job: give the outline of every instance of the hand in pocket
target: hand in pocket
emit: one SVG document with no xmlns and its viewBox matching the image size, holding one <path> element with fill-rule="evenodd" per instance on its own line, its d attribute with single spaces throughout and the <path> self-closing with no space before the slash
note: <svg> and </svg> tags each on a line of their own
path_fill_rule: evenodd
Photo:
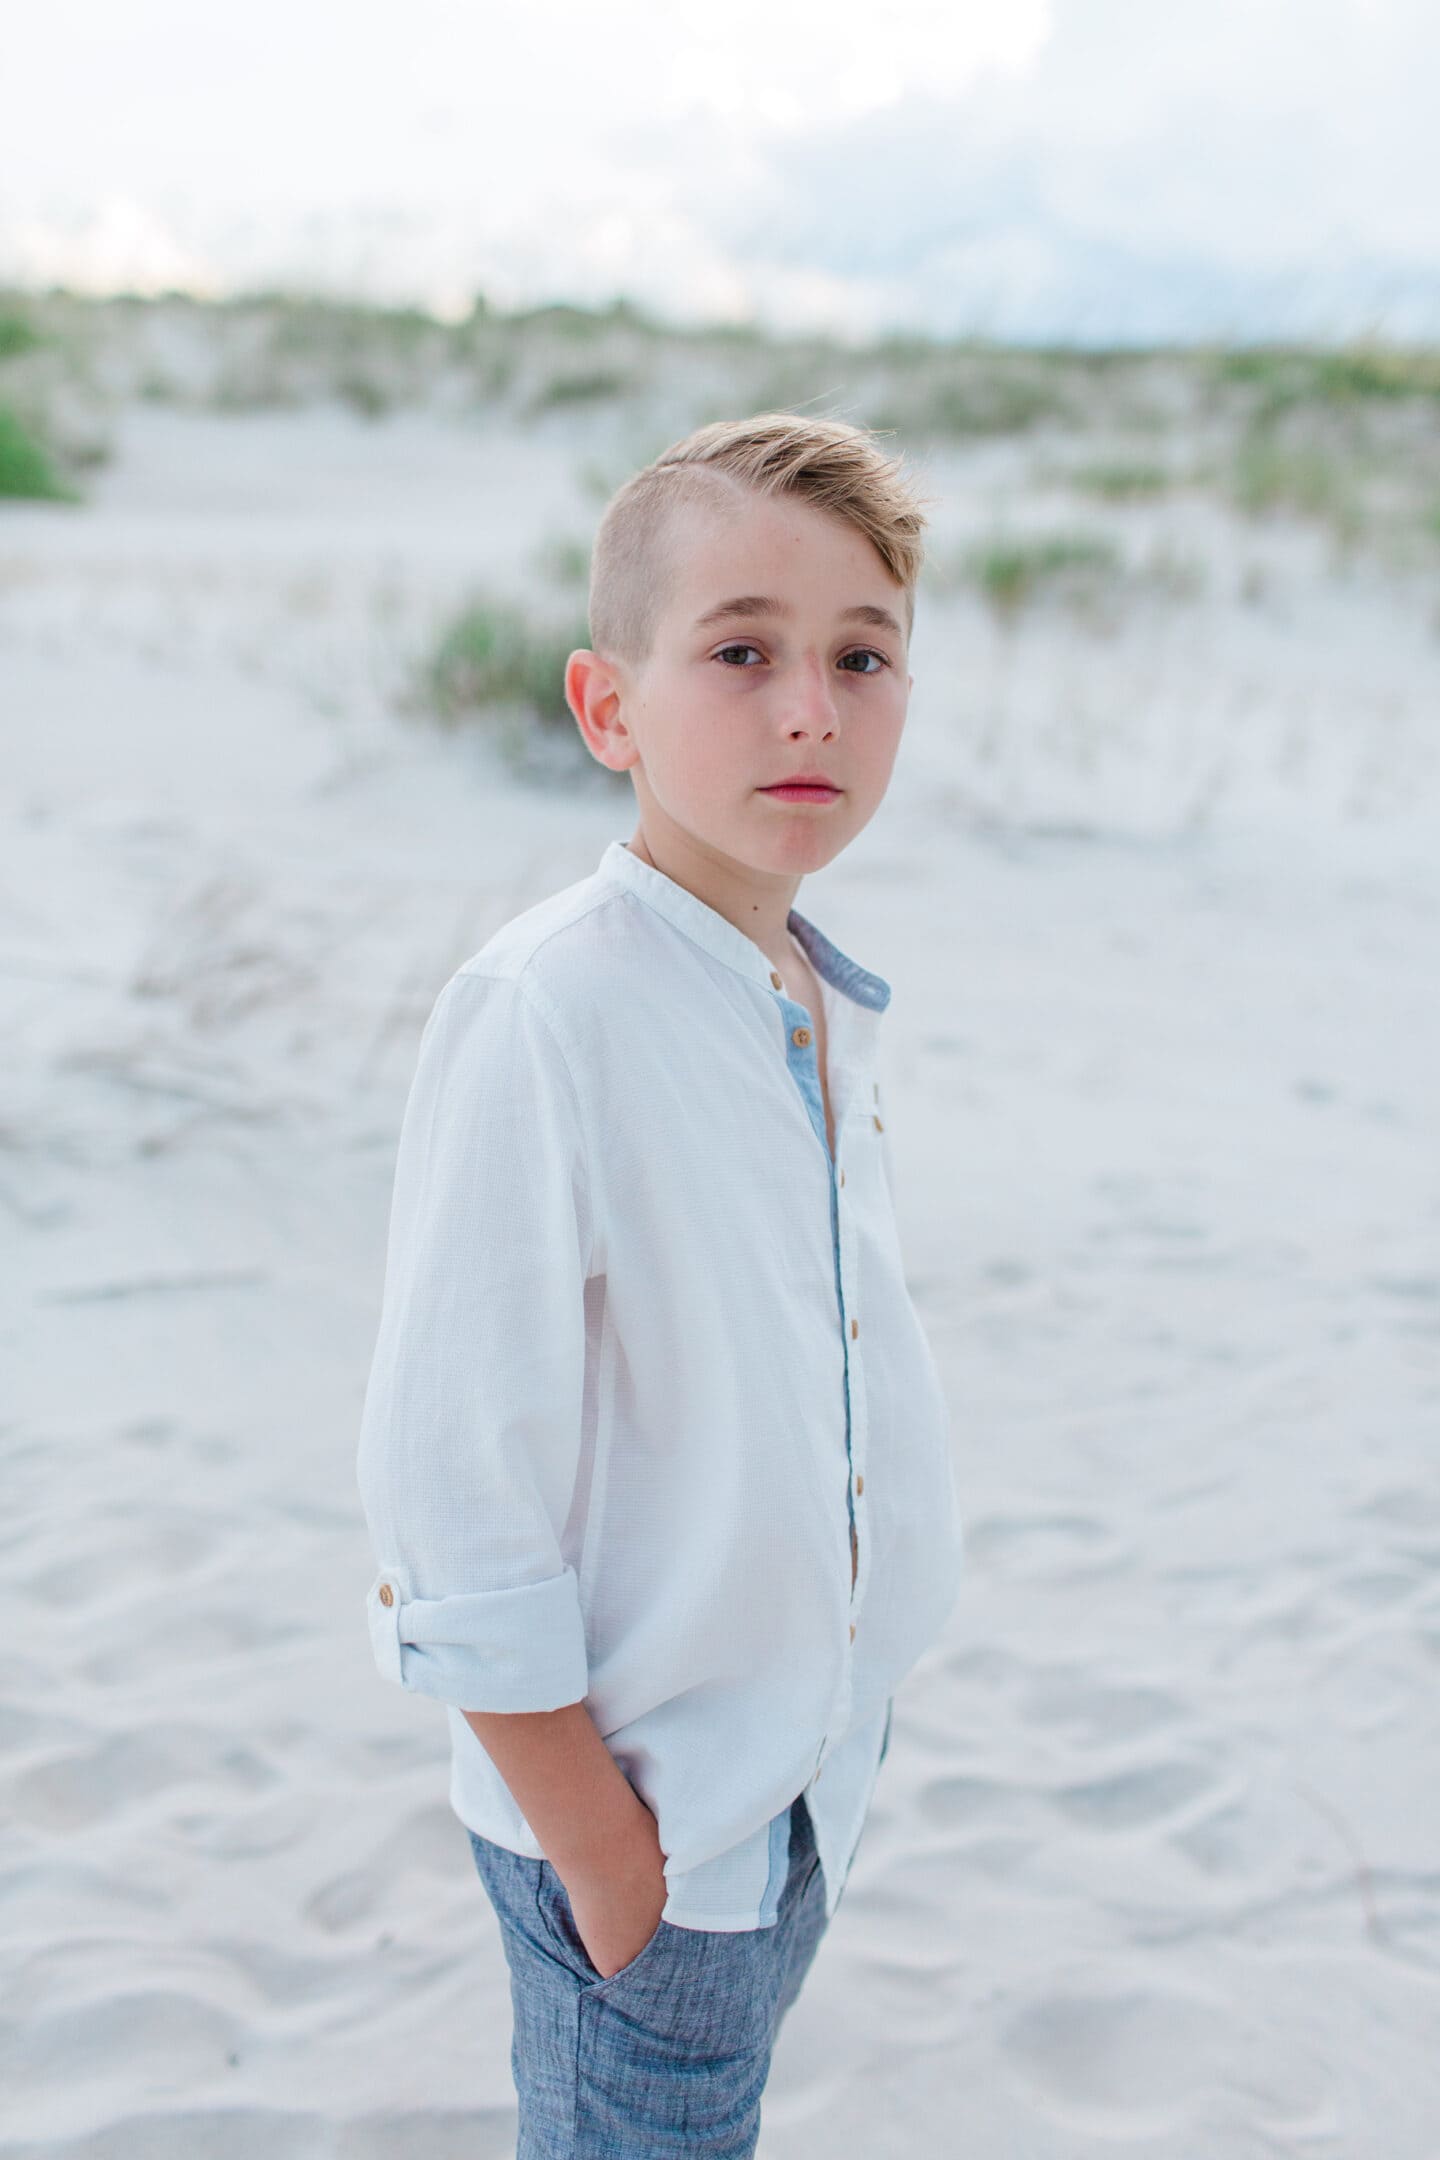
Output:
<svg viewBox="0 0 1440 2160">
<path fill-rule="evenodd" d="M 614 1856 L 610 1864 L 590 1870 L 570 1870 L 564 1882 L 577 1932 L 588 1957 L 603 1980 L 611 1977 L 642 1954 L 658 1931 L 668 1889 L 664 1872 L 664 1856 L 654 1835 L 634 1852 Z"/>
</svg>

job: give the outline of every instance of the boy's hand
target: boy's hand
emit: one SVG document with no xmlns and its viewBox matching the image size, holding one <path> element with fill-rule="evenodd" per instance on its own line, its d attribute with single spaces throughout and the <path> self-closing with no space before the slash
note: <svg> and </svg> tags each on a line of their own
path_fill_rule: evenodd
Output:
<svg viewBox="0 0 1440 2160">
<path fill-rule="evenodd" d="M 621 1849 L 613 1849 L 605 1866 L 569 1868 L 563 1879 L 577 1929 L 588 1956 L 603 1980 L 609 1978 L 640 1955 L 657 1931 L 668 1892 L 656 1820 L 647 1808 L 641 1809 L 634 1840 Z"/>
<path fill-rule="evenodd" d="M 581 1945 L 602 1978 L 609 1978 L 640 1954 L 656 1933 L 667 1892 L 657 1819 L 602 1738 L 583 1700 L 561 1708 L 540 1712 L 462 1712 L 482 1746 L 486 1748 L 564 1888 Z"/>
</svg>

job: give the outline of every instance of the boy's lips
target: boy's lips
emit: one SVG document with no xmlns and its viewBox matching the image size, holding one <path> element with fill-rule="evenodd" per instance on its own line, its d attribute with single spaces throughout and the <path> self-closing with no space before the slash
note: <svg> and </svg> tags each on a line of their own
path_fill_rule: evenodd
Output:
<svg viewBox="0 0 1440 2160">
<path fill-rule="evenodd" d="M 759 791 L 806 799 L 818 799 L 838 795 L 842 790 L 834 783 L 827 780 L 801 777 L 771 784 Z"/>
</svg>

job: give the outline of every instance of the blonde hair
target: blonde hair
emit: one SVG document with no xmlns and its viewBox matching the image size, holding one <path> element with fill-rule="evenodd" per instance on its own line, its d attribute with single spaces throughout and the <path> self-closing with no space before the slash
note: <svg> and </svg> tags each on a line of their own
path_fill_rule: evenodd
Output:
<svg viewBox="0 0 1440 2160">
<path fill-rule="evenodd" d="M 606 506 L 593 544 L 588 609 L 592 649 L 636 669 L 648 660 L 669 587 L 666 543 L 675 509 L 696 502 L 723 511 L 734 507 L 746 492 L 799 498 L 846 521 L 871 541 L 890 575 L 903 588 L 906 641 L 913 630 L 915 587 L 923 559 L 924 499 L 911 490 L 899 458 L 886 458 L 871 431 L 838 419 L 768 411 L 745 419 L 710 423 L 685 436 L 621 485 Z"/>
</svg>

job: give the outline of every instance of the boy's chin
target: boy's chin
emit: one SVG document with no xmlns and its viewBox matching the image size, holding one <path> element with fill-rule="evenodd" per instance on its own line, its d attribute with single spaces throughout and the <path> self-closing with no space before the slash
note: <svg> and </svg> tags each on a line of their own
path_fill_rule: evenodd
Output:
<svg viewBox="0 0 1440 2160">
<path fill-rule="evenodd" d="M 761 816 L 772 828 L 749 833 L 736 850 L 755 870 L 781 874 L 797 874 L 822 868 L 839 854 L 849 838 L 848 828 L 827 817 L 807 819 L 803 812 L 797 817 L 762 809 Z"/>
</svg>

